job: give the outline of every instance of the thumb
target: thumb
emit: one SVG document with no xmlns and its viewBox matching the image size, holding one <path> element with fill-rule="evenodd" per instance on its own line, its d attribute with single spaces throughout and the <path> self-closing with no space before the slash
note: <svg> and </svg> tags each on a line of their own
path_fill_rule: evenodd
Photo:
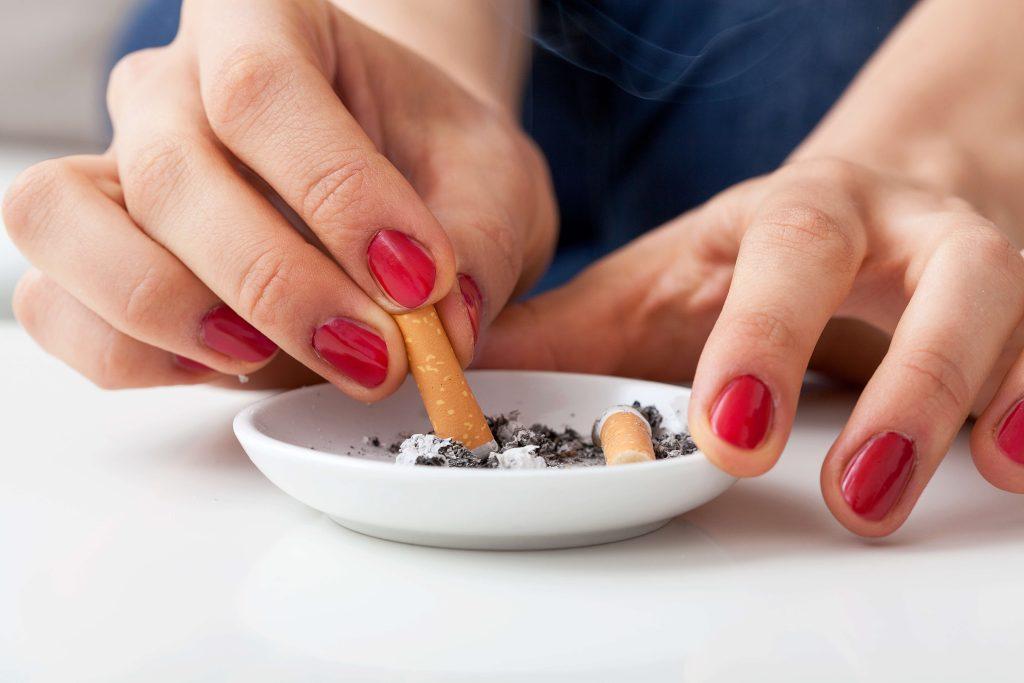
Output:
<svg viewBox="0 0 1024 683">
<path fill-rule="evenodd" d="M 560 288 L 508 306 L 490 326 L 483 337 L 474 366 L 480 368 L 506 368 L 613 374 L 622 366 L 622 352 L 627 346 L 623 326 L 614 324 L 614 320 L 628 308 L 629 294 L 623 287 L 614 287 L 615 279 L 607 276 L 600 262 Z"/>
</svg>

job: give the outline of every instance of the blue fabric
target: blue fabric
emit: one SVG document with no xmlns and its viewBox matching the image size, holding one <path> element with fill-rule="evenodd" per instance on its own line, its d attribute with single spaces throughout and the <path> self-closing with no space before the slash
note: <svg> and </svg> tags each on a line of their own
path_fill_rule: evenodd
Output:
<svg viewBox="0 0 1024 683">
<path fill-rule="evenodd" d="M 545 152 L 553 174 L 562 223 L 558 258 L 538 288 L 543 289 L 563 282 L 595 258 L 695 206 L 736 182 L 773 170 L 805 138 L 912 4 L 914 0 L 540 0 L 535 53 L 523 109 L 523 123 Z M 143 0 L 129 20 L 117 54 L 169 42 L 175 36 L 180 0 Z"/>
</svg>

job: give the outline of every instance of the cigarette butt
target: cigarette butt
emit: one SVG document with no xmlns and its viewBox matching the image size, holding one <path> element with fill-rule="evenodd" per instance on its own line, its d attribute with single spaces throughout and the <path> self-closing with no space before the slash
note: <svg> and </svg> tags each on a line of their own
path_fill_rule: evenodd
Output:
<svg viewBox="0 0 1024 683">
<path fill-rule="evenodd" d="M 640 412 L 629 406 L 614 406 L 606 411 L 595 423 L 592 435 L 595 444 L 602 447 L 607 465 L 615 465 L 636 462 L 654 461 L 655 457 L 652 442 L 652 431 L 650 425 Z"/>
<path fill-rule="evenodd" d="M 467 382 L 434 306 L 429 306 L 418 310 L 394 316 L 404 338 L 411 372 L 415 380 L 435 434 L 442 438 L 450 438 L 458 441 L 475 453 L 484 455 L 498 448 L 483 414 Z"/>
</svg>

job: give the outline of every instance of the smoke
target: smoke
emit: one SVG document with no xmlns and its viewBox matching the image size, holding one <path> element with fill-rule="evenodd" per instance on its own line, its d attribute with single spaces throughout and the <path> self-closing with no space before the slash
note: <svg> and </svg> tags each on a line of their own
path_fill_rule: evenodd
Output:
<svg viewBox="0 0 1024 683">
<path fill-rule="evenodd" d="M 668 101 L 721 100 L 768 89 L 806 56 L 807 41 L 794 39 L 801 32 L 817 30 L 823 3 L 818 0 L 683 0 L 657 5 L 659 12 L 651 12 L 649 2 L 626 0 L 543 0 L 532 38 L 538 47 L 585 70 L 603 76 L 628 93 L 647 100 Z M 614 18 L 605 8 L 616 2 Z"/>
</svg>

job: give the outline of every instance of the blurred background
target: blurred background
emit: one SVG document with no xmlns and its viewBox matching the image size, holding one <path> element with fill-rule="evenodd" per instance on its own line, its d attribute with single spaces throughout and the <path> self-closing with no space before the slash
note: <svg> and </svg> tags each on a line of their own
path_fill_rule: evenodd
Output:
<svg viewBox="0 0 1024 683">
<path fill-rule="evenodd" d="M 101 94 L 122 29 L 136 0 L 0 0 L 0 132 L 0 192 L 4 192 L 19 172 L 37 161 L 71 153 L 94 152 L 105 148 L 108 137 L 108 127 Z M 17 278 L 27 265 L 2 230 L 0 234 L 0 318 L 11 316 L 10 300 Z"/>
</svg>

